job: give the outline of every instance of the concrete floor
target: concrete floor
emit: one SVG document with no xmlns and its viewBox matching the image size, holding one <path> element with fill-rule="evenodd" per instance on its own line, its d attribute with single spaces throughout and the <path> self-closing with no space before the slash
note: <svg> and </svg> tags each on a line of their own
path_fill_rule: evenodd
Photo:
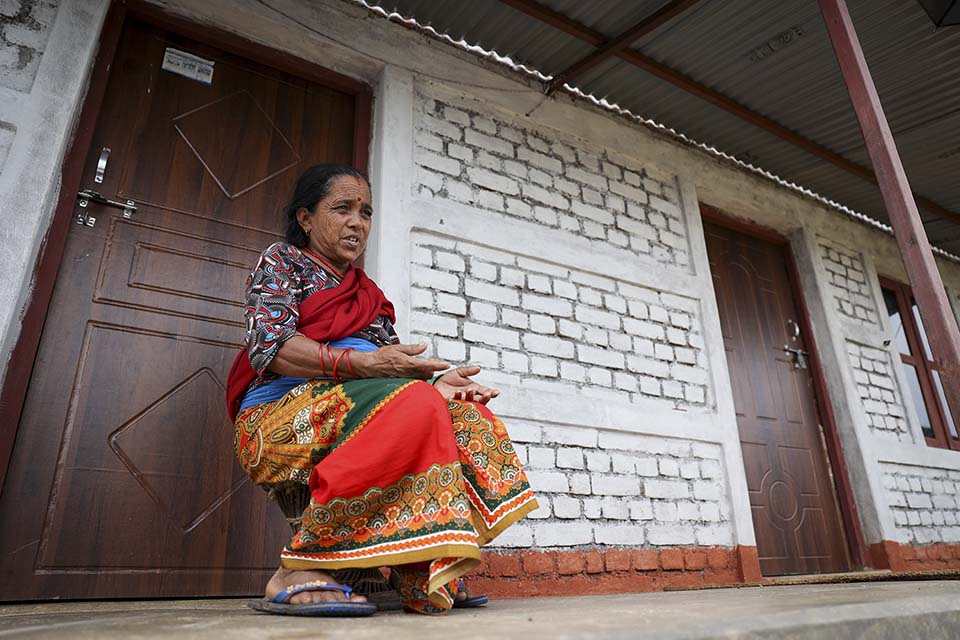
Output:
<svg viewBox="0 0 960 640">
<path fill-rule="evenodd" d="M 0 638 L 114 639 L 289 640 L 293 638 L 423 640 L 518 638 L 529 640 L 540 638 L 748 639 L 785 638 L 935 640 L 960 639 L 960 581 L 931 581 L 763 587 L 675 592 L 494 601 L 486 608 L 456 611 L 442 619 L 396 613 L 381 613 L 366 619 L 324 619 L 275 616 L 251 612 L 241 600 L 105 602 L 10 605 L 0 606 Z"/>
</svg>

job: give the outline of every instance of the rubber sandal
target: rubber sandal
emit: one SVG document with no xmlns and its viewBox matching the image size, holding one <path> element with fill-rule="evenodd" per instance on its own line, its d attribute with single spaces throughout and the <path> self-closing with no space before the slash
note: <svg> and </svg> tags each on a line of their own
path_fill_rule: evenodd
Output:
<svg viewBox="0 0 960 640">
<path fill-rule="evenodd" d="M 474 596 L 469 596 L 462 600 L 458 600 L 455 595 L 452 607 L 455 608 L 471 608 L 483 606 L 489 603 L 489 599 L 487 595 L 478 595 Z M 464 591 L 465 587 L 463 579 L 461 578 L 458 584 L 458 594 Z"/>
<path fill-rule="evenodd" d="M 254 610 L 273 614 L 303 616 L 332 617 L 358 617 L 369 616 L 377 611 L 377 605 L 367 602 L 331 601 L 313 603 L 295 604 L 287 603 L 290 598 L 299 593 L 311 591 L 340 591 L 349 599 L 354 590 L 349 586 L 333 584 L 321 581 L 314 581 L 293 585 L 286 588 L 271 599 L 264 598 L 259 600 L 249 602 L 248 606 Z"/>
</svg>

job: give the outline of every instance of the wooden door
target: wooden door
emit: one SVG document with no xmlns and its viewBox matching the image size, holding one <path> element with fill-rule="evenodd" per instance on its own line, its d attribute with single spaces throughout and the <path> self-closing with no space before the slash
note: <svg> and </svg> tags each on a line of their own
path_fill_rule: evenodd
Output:
<svg viewBox="0 0 960 640">
<path fill-rule="evenodd" d="M 729 367 L 761 570 L 767 576 L 848 571 L 850 560 L 819 420 L 813 381 L 809 369 L 797 367 L 797 358 L 784 347 L 806 351 L 786 264 L 785 248 L 709 224 L 704 227 Z"/>
<path fill-rule="evenodd" d="M 355 98 L 137 22 L 125 25 L 88 158 L 83 185 L 118 201 L 134 200 L 138 210 L 128 219 L 118 209 L 90 204 L 96 226 L 72 225 L 35 364 L 0 505 L 0 600 L 256 594 L 262 590 L 290 533 L 279 511 L 243 474 L 233 455 L 233 430 L 225 411 L 224 382 L 243 335 L 242 302 L 245 278 L 263 248 L 282 236 L 281 210 L 301 170 L 315 162 L 352 162 Z M 165 54 L 173 48 L 214 63 L 211 84 L 162 69 Z M 96 182 L 95 170 L 103 148 L 111 149 L 101 183 Z"/>
</svg>

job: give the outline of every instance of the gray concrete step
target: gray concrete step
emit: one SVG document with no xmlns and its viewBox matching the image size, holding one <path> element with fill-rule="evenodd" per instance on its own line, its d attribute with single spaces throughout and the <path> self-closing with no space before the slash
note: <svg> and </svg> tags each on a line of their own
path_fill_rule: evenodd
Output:
<svg viewBox="0 0 960 640">
<path fill-rule="evenodd" d="M 443 619 L 384 612 L 367 619 L 325 619 L 272 616 L 251 612 L 241 600 L 204 600 L 33 604 L 0 606 L 0 638 L 138 639 L 258 640 L 321 637 L 326 639 L 461 640 L 500 638 L 538 639 L 543 638 L 635 638 L 673 640 L 714 639 L 787 639 L 954 640 L 960 637 L 960 580 L 752 587 L 679 592 L 509 600 L 494 601 L 486 608 L 455 611 Z"/>
</svg>

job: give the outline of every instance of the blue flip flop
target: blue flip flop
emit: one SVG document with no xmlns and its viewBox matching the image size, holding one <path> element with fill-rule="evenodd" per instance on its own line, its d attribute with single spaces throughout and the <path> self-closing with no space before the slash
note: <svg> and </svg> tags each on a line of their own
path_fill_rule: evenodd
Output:
<svg viewBox="0 0 960 640">
<path fill-rule="evenodd" d="M 461 600 L 454 599 L 453 608 L 471 608 L 483 606 L 489 603 L 489 599 L 487 595 L 478 595 L 476 596 L 469 596 L 465 599 Z M 462 592 L 464 589 L 464 580 L 461 578 L 458 585 L 458 591 Z"/>
<path fill-rule="evenodd" d="M 249 602 L 247 606 L 257 611 L 283 615 L 330 617 L 357 617 L 370 616 L 378 610 L 376 604 L 367 602 L 334 601 L 300 604 L 291 604 L 287 601 L 298 593 L 310 591 L 341 591 L 349 599 L 353 591 L 350 586 L 333 584 L 322 581 L 313 581 L 294 585 L 291 585 L 271 599 L 264 598 L 259 600 Z"/>
</svg>

